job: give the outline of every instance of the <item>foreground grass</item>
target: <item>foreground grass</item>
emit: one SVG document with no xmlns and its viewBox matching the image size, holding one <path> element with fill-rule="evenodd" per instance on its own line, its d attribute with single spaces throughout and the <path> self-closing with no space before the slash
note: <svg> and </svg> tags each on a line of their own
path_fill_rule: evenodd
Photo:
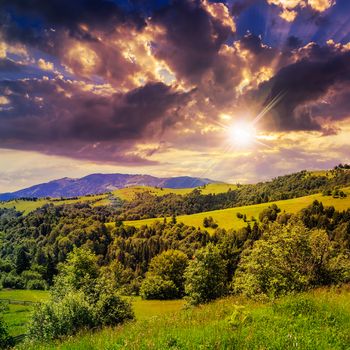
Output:
<svg viewBox="0 0 350 350">
<path fill-rule="evenodd" d="M 173 313 L 182 309 L 185 303 L 184 300 L 168 300 L 163 301 L 157 300 L 143 300 L 139 297 L 125 297 L 129 299 L 132 304 L 135 314 L 136 320 L 143 320 L 159 316 Z M 4 319 L 9 329 L 11 335 L 14 336 L 26 333 L 28 324 L 34 309 L 33 305 L 24 305 L 10 304 L 8 309 L 4 314 Z M 8 299 L 22 301 L 43 302 L 49 299 L 49 291 L 21 290 L 13 290 L 7 289 L 0 291 L 0 299 Z"/>
<path fill-rule="evenodd" d="M 17 305 L 10 304 L 7 310 L 4 312 L 3 317 L 8 329 L 11 336 L 15 336 L 27 333 L 27 328 L 28 322 L 32 314 L 33 310 L 33 306 L 29 306 Z"/>
<path fill-rule="evenodd" d="M 26 350 L 37 349 L 83 350 L 92 349 L 126 349 L 130 350 L 149 349 L 155 350 L 174 349 L 286 349 L 320 350 L 325 349 L 350 349 L 350 290 L 344 288 L 340 290 L 322 290 L 283 298 L 273 303 L 257 303 L 241 298 L 230 297 L 207 305 L 180 311 L 170 314 L 137 321 L 113 329 L 108 328 L 101 331 L 84 333 L 68 339 L 61 343 L 41 344 L 23 344 L 17 348 Z"/>
<path fill-rule="evenodd" d="M 135 315 L 137 320 L 145 320 L 153 317 L 157 317 L 163 315 L 171 314 L 180 310 L 184 307 L 186 301 L 182 300 L 143 300 L 139 297 L 132 297 L 130 301 L 131 301 Z"/>
<path fill-rule="evenodd" d="M 238 229 L 246 226 L 248 224 L 242 220 L 237 218 L 237 213 L 246 214 L 248 222 L 253 217 L 258 220 L 261 211 L 274 203 L 283 211 L 284 210 L 289 213 L 297 213 L 302 209 L 313 203 L 314 199 L 322 202 L 324 206 L 329 206 L 333 205 L 336 209 L 341 211 L 350 208 L 350 187 L 343 189 L 348 196 L 342 199 L 329 196 L 324 196 L 321 194 L 317 194 L 296 198 L 272 202 L 253 205 L 231 208 L 200 213 L 189 215 L 181 215 L 177 217 L 177 222 L 182 222 L 187 225 L 204 228 L 203 225 L 203 219 L 206 217 L 212 216 L 221 228 L 229 229 L 233 228 Z M 149 225 L 156 221 L 162 221 L 164 218 L 154 218 L 150 219 L 138 220 L 124 222 L 125 225 L 131 225 L 136 227 L 140 227 L 144 225 Z M 212 229 L 206 230 L 213 231 Z"/>
<path fill-rule="evenodd" d="M 4 314 L 4 320 L 8 327 L 9 331 L 12 336 L 16 336 L 27 332 L 27 326 L 32 314 L 33 310 L 34 310 L 33 305 L 25 305 L 9 304 L 8 307 Z M 0 299 L 7 299 L 21 301 L 41 302 L 47 300 L 50 294 L 46 291 L 26 290 L 14 290 L 6 289 L 4 290 L 0 290 Z"/>
</svg>

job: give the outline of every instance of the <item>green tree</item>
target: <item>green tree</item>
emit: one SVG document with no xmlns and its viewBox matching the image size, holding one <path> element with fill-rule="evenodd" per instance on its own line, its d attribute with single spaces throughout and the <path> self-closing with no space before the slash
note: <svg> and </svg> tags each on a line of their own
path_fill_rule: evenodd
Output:
<svg viewBox="0 0 350 350">
<path fill-rule="evenodd" d="M 276 204 L 272 204 L 272 205 L 262 211 L 259 215 L 259 219 L 261 222 L 268 221 L 275 221 L 277 218 L 278 213 L 281 211 L 277 206 Z"/>
<path fill-rule="evenodd" d="M 350 264 L 345 256 L 334 250 L 326 232 L 322 230 L 309 231 L 298 218 L 291 218 L 286 225 L 275 223 L 271 224 L 264 233 L 261 239 L 255 242 L 252 248 L 248 248 L 243 252 L 233 280 L 234 291 L 251 297 L 255 297 L 260 295 L 274 298 L 292 292 L 303 291 L 313 287 L 340 281 L 345 282 L 349 279 Z"/>
<path fill-rule="evenodd" d="M 144 299 L 169 300 L 178 298 L 180 294 L 178 289 L 175 285 L 173 281 L 164 279 L 158 275 L 154 275 L 150 274 L 144 279 L 141 285 L 140 292 L 141 297 Z"/>
<path fill-rule="evenodd" d="M 82 290 L 88 296 L 92 298 L 96 298 L 96 294 L 98 294 L 97 285 L 97 279 L 99 276 L 99 267 L 97 263 L 97 258 L 90 250 L 83 247 L 75 248 L 72 252 L 68 254 L 66 262 L 59 265 L 59 273 L 55 280 L 54 293 L 60 297 L 65 294 L 67 290 Z"/>
<path fill-rule="evenodd" d="M 90 251 L 83 247 L 75 248 L 70 254 L 68 254 L 67 261 L 59 266 L 59 273 L 55 280 L 50 300 L 37 307 L 34 313 L 30 327 L 29 333 L 31 338 L 36 339 L 54 339 L 66 335 L 74 334 L 82 329 L 88 329 L 99 326 L 106 325 L 112 326 L 134 317 L 130 304 L 119 296 L 114 289 L 116 282 L 111 282 L 105 278 L 107 274 L 104 272 L 100 272 L 97 262 L 97 257 Z"/>
<path fill-rule="evenodd" d="M 21 274 L 24 271 L 30 268 L 30 258 L 27 250 L 25 247 L 21 246 L 18 250 L 16 256 L 16 263 L 15 261 L 16 266 L 16 270 L 17 274 Z"/>
<path fill-rule="evenodd" d="M 196 304 L 205 303 L 215 299 L 226 293 L 226 262 L 223 260 L 217 247 L 210 243 L 206 247 L 202 248 L 196 252 L 194 258 L 190 261 L 185 273 L 185 291 L 188 296 L 190 303 L 196 305 Z"/>
<path fill-rule="evenodd" d="M 156 256 L 151 260 L 146 277 L 141 287 L 141 293 L 145 299 L 149 299 L 153 298 L 172 299 L 182 297 L 184 293 L 184 272 L 188 263 L 188 259 L 185 253 L 178 250 L 167 250 Z M 151 288 L 152 283 L 156 283 L 158 287 Z M 157 296 L 156 290 L 160 291 L 158 298 Z M 167 290 L 168 296 L 166 293 Z"/>
</svg>

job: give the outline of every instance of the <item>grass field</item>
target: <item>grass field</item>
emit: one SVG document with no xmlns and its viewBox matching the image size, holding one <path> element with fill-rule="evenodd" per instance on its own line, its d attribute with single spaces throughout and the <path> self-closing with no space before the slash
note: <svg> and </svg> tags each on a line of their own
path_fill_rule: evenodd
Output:
<svg viewBox="0 0 350 350">
<path fill-rule="evenodd" d="M 3 289 L 5 290 L 0 290 L 0 299 L 4 299 L 19 300 L 24 301 L 39 302 L 47 300 L 49 298 L 49 294 L 47 291 L 27 290 L 19 290 Z"/>
<path fill-rule="evenodd" d="M 135 186 L 113 191 L 113 195 L 122 199 L 130 201 L 130 200 L 134 199 L 137 193 L 148 192 L 153 195 L 160 196 L 165 195 L 170 193 L 182 195 L 188 194 L 194 190 L 194 188 L 170 189 L 172 188 L 158 188 L 146 186 Z M 238 186 L 224 183 L 219 183 L 215 184 L 210 184 L 196 188 L 201 190 L 202 194 L 214 194 L 226 192 L 230 189 L 234 190 Z"/>
<path fill-rule="evenodd" d="M 33 310 L 33 305 L 24 305 L 10 304 L 8 310 L 4 314 L 4 319 L 9 328 L 10 334 L 14 336 L 26 333 L 27 324 Z M 49 296 L 48 292 L 44 291 L 20 290 L 0 290 L 0 299 L 8 299 L 20 301 L 24 301 L 39 302 L 47 300 Z"/>
<path fill-rule="evenodd" d="M 333 205 L 338 210 L 345 210 L 350 207 L 350 188 L 345 188 L 344 191 L 348 196 L 342 199 L 318 194 L 302 197 L 292 199 L 254 205 L 239 207 L 187 215 L 181 215 L 177 217 L 177 222 L 182 222 L 187 225 L 204 228 L 203 225 L 203 219 L 211 215 L 221 228 L 229 229 L 232 228 L 238 229 L 247 225 L 247 223 L 242 220 L 237 218 L 237 213 L 246 214 L 248 220 L 250 220 L 252 216 L 257 219 L 261 211 L 271 205 L 272 203 L 276 203 L 280 209 L 290 213 L 295 213 L 311 204 L 315 200 L 319 200 L 326 206 Z M 124 225 L 132 225 L 136 227 L 140 227 L 144 225 L 149 225 L 156 221 L 161 221 L 164 219 L 160 218 L 158 219 L 149 219 L 130 221 L 125 221 Z"/>
<path fill-rule="evenodd" d="M 109 198 L 109 194 L 105 194 L 88 196 L 82 196 L 77 199 L 66 199 L 62 200 L 52 199 L 38 199 L 37 201 L 15 200 L 4 202 L 0 202 L 0 208 L 14 208 L 18 211 L 24 212 L 26 214 L 46 204 L 60 205 L 65 204 L 72 204 L 80 202 L 89 203 L 93 206 L 104 206 L 112 204 Z M 148 192 L 153 195 L 159 196 L 171 193 L 183 195 L 189 193 L 195 189 L 191 188 L 181 189 L 158 188 L 143 186 L 135 186 L 117 190 L 112 192 L 113 196 L 129 201 L 135 198 L 137 193 Z M 207 194 L 211 193 L 215 194 L 219 193 L 226 192 L 230 189 L 235 189 L 237 185 L 226 184 L 222 183 L 210 184 L 202 187 L 198 187 L 202 192 L 203 194 Z"/>
<path fill-rule="evenodd" d="M 83 196 L 76 199 L 66 199 L 62 200 L 52 199 L 38 199 L 37 201 L 19 200 L 13 200 L 5 202 L 0 202 L 0 208 L 9 208 L 7 209 L 15 208 L 17 211 L 24 212 L 25 215 L 36 209 L 41 207 L 46 204 L 60 205 L 65 204 L 72 204 L 80 202 L 88 202 L 93 204 L 91 205 L 97 205 L 94 203 L 100 202 L 107 199 L 108 200 L 107 204 L 110 204 L 106 193 L 101 195 L 89 196 Z"/>
<path fill-rule="evenodd" d="M 163 301 L 153 300 L 143 300 L 139 297 L 126 297 L 131 301 L 135 313 L 136 319 L 141 320 L 149 319 L 150 318 L 168 314 L 181 310 L 185 304 L 184 300 L 167 300 Z M 8 309 L 4 315 L 4 319 L 9 328 L 10 334 L 14 336 L 21 334 L 25 334 L 28 322 L 34 307 L 30 305 L 22 305 L 10 304 Z M 49 292 L 45 291 L 21 290 L 0 290 L 0 299 L 7 299 L 23 301 L 42 302 L 48 300 L 49 296 Z"/>
<path fill-rule="evenodd" d="M 60 343 L 42 344 L 22 344 L 18 349 L 35 350 L 45 349 L 78 350 L 94 349 L 157 350 L 176 349 L 189 350 L 206 349 L 279 350 L 283 349 L 318 350 L 343 350 L 350 349 L 350 290 L 348 286 L 341 289 L 322 289 L 307 293 L 286 297 L 274 302 L 268 303 L 255 302 L 238 297 L 231 297 L 203 306 L 181 310 L 173 313 L 136 321 L 113 329 L 107 328 L 101 331 L 84 333 Z"/>
</svg>

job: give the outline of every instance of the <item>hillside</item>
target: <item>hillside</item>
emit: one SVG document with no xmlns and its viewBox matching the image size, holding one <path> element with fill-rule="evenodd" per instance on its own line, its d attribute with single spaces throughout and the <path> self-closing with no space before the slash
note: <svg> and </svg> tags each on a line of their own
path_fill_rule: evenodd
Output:
<svg viewBox="0 0 350 350">
<path fill-rule="evenodd" d="M 222 228 L 229 229 L 233 228 L 238 229 L 246 226 L 248 224 L 244 220 L 237 217 L 237 213 L 245 214 L 249 223 L 253 217 L 258 221 L 260 212 L 274 203 L 283 211 L 290 213 L 296 213 L 311 204 L 316 200 L 320 201 L 326 206 L 334 206 L 336 210 L 347 210 L 350 206 L 350 187 L 342 189 L 348 196 L 344 198 L 334 198 L 330 196 L 324 196 L 321 194 L 317 194 L 290 199 L 239 207 L 205 212 L 189 215 L 181 215 L 177 216 L 177 221 L 185 224 L 186 225 L 198 227 L 204 229 L 203 222 L 204 218 L 211 216 L 218 225 Z M 123 224 L 138 227 L 145 225 L 149 225 L 157 221 L 163 221 L 163 218 L 153 218 L 141 220 L 125 221 Z M 214 230 L 209 228 L 209 230 L 214 231 Z M 169 216 L 167 220 L 171 219 Z"/>
<path fill-rule="evenodd" d="M 108 206 L 113 205 L 114 198 L 119 198 L 125 201 L 133 201 L 139 194 L 148 193 L 154 196 L 162 196 L 168 194 L 174 194 L 183 195 L 191 193 L 195 188 L 164 188 L 145 186 L 132 186 L 124 188 L 115 190 L 110 193 L 99 194 L 95 195 L 89 195 L 70 198 L 62 198 L 57 199 L 53 198 L 28 198 L 14 199 L 6 201 L 0 202 L 0 208 L 4 208 L 9 209 L 13 208 L 26 214 L 47 204 L 51 204 L 56 206 L 66 204 L 68 205 L 78 203 L 87 203 L 94 207 L 101 206 Z M 212 183 L 204 186 L 196 187 L 198 189 L 200 189 L 202 194 L 213 194 L 224 193 L 231 189 L 235 189 L 237 185 L 233 185 L 222 183 Z"/>
<path fill-rule="evenodd" d="M 186 350 L 209 349 L 239 349 L 243 350 L 278 349 L 291 349 L 310 350 L 331 349 L 335 350 L 346 349 L 350 347 L 348 332 L 350 325 L 350 296 L 349 289 L 343 288 L 334 290 L 328 289 L 321 289 L 311 292 L 284 298 L 276 302 L 268 303 L 256 302 L 240 297 L 230 297 L 208 304 L 146 319 L 137 319 L 136 321 L 117 328 L 108 328 L 95 332 L 86 332 L 75 337 L 71 337 L 60 344 L 55 343 L 37 344 L 25 344 L 17 348 L 28 350 L 49 350 L 53 349 L 68 350 L 98 349 L 151 350 L 180 349 Z M 157 300 L 158 308 L 161 309 L 163 302 Z"/>
<path fill-rule="evenodd" d="M 209 179 L 204 179 L 186 176 L 179 177 L 161 178 L 148 175 L 113 174 L 92 174 L 78 179 L 64 178 L 40 184 L 14 192 L 0 194 L 0 200 L 4 201 L 19 198 L 37 198 L 50 197 L 54 198 L 83 196 L 91 194 L 97 194 L 109 192 L 117 189 L 134 186 L 147 186 L 165 188 L 192 188 L 215 182 Z"/>
<path fill-rule="evenodd" d="M 150 349 L 178 347 L 185 349 L 193 349 L 203 346 L 212 348 L 212 342 L 224 341 L 219 348 L 231 348 L 235 344 L 249 344 L 246 349 L 266 347 L 263 339 L 238 338 L 233 332 L 241 320 L 262 314 L 264 319 L 272 315 L 272 328 L 281 326 L 276 317 L 285 323 L 287 310 L 276 314 L 275 305 L 250 302 L 246 297 L 259 296 L 259 300 L 349 282 L 350 204 L 349 172 L 341 170 L 330 174 L 302 172 L 276 178 L 269 182 L 249 185 L 208 184 L 194 189 L 171 189 L 146 186 L 134 186 L 98 195 L 89 195 L 67 199 L 38 199 L 16 200 L 0 203 L 0 284 L 11 299 L 18 299 L 26 295 L 18 289 L 45 290 L 52 288 L 53 296 L 36 310 L 30 305 L 11 304 L 2 313 L 10 331 L 9 337 L 27 333 L 27 339 L 38 340 L 42 344 L 34 343 L 35 349 L 46 348 L 86 348 L 86 340 L 81 333 L 89 329 L 88 340 L 96 348 L 111 347 L 111 343 L 105 343 L 104 335 L 121 342 L 121 349 Z M 187 299 L 194 306 L 232 294 L 240 294 L 210 305 L 178 312 L 169 324 L 166 316 L 160 316 L 157 310 L 177 311 Z M 125 334 L 112 331 L 108 328 L 133 318 L 134 314 L 127 300 L 131 301 L 138 321 L 119 327 L 136 336 L 124 347 Z M 223 326 L 209 342 L 200 334 L 195 314 L 205 322 L 200 325 L 209 333 L 224 319 Z M 184 328 L 192 327 L 196 331 L 166 338 L 156 335 L 170 329 L 181 329 L 183 321 Z M 144 343 L 138 334 L 145 321 L 149 325 L 148 342 Z M 337 349 L 337 342 L 325 336 L 318 345 Z M 162 324 L 160 329 L 151 317 L 144 321 L 140 315 L 153 314 Z M 284 335 L 280 333 L 275 349 L 284 348 Z M 221 306 L 228 313 L 205 316 Z M 304 307 L 304 300 L 297 297 L 293 308 Z M 133 221 L 122 219 L 131 216 L 148 217 L 148 219 Z M 343 334 L 338 327 L 328 330 L 339 338 Z M 263 323 L 258 317 L 253 329 L 258 330 Z M 46 345 L 45 340 L 57 339 L 54 345 Z M 315 341 L 312 334 L 306 333 L 305 339 Z M 157 300 L 176 300 L 166 305 Z M 305 319 L 304 328 L 312 321 L 312 317 Z M 300 319 L 296 319 L 293 327 L 298 330 Z M 243 315 L 237 303 L 245 305 Z M 314 315 L 323 317 L 323 308 Z M 94 330 L 103 328 L 101 337 Z M 345 339 L 340 339 L 341 346 L 347 344 Z M 306 306 L 314 311 L 314 303 Z M 297 253 L 289 256 L 285 251 Z M 190 324 L 183 317 L 191 318 Z M 64 341 L 66 334 L 70 340 Z"/>
</svg>

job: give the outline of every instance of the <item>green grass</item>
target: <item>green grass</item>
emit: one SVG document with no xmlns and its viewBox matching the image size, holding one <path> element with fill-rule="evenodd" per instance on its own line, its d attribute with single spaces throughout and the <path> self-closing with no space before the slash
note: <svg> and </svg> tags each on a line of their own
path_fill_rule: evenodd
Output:
<svg viewBox="0 0 350 350">
<path fill-rule="evenodd" d="M 183 308 L 185 304 L 185 300 L 143 300 L 139 297 L 132 297 L 131 300 L 132 304 L 135 314 L 136 320 L 144 320 L 152 317 L 156 317 L 162 315 L 170 314 L 174 312 L 178 311 Z"/>
<path fill-rule="evenodd" d="M 0 290 L 0 299 L 4 299 L 19 300 L 24 301 L 39 302 L 47 300 L 49 297 L 49 292 L 47 291 L 33 290 L 22 290 L 2 289 L 4 290 Z"/>
<path fill-rule="evenodd" d="M 265 303 L 255 302 L 238 297 L 229 297 L 204 306 L 182 310 L 174 313 L 140 320 L 115 328 L 106 328 L 101 331 L 83 333 L 62 342 L 47 344 L 24 344 L 18 348 L 29 350 L 33 349 L 88 350 L 98 349 L 119 350 L 153 350 L 180 349 L 184 350 L 207 349 L 227 349 L 258 350 L 265 349 L 278 350 L 282 349 L 323 350 L 341 350 L 350 349 L 350 292 L 348 287 L 337 290 L 327 289 L 286 297 L 272 303 Z"/>
<path fill-rule="evenodd" d="M 38 199 L 37 201 L 15 200 L 4 202 L 0 202 L 0 208 L 14 208 L 18 211 L 24 212 L 25 215 L 41 207 L 46 204 L 60 205 L 64 204 L 85 203 L 91 203 L 92 206 L 106 206 L 112 204 L 109 198 L 109 194 L 105 194 L 88 196 L 82 196 L 77 199 L 66 199 L 62 200 L 54 199 Z M 117 197 L 129 201 L 134 199 L 137 193 L 148 192 L 153 195 L 159 196 L 171 193 L 183 195 L 192 192 L 194 188 L 179 189 L 175 189 L 163 188 L 163 189 L 145 186 L 135 186 L 113 191 L 112 194 Z M 215 194 L 225 192 L 229 189 L 235 189 L 237 185 L 226 184 L 222 183 L 216 184 L 209 184 L 203 187 L 198 187 L 202 192 L 203 194 L 207 194 L 211 193 Z"/>
<path fill-rule="evenodd" d="M 110 202 L 107 197 L 107 194 L 101 194 L 103 195 L 86 196 L 82 196 L 77 199 L 66 199 L 62 200 L 54 199 L 39 199 L 36 201 L 18 200 L 20 199 L 4 202 L 0 202 L 0 208 L 5 208 L 9 209 L 13 208 L 20 212 L 24 212 L 25 215 L 41 207 L 46 204 L 60 205 L 64 204 L 85 203 L 87 202 L 92 204 L 94 206 L 99 202 L 106 203 L 104 204 L 109 206 Z"/>
<path fill-rule="evenodd" d="M 16 305 L 10 304 L 7 309 L 4 313 L 4 320 L 9 330 L 10 335 L 15 336 L 26 333 L 27 329 L 27 325 L 33 311 L 33 306 Z"/>
<path fill-rule="evenodd" d="M 12 336 L 14 336 L 26 333 L 27 327 L 28 322 L 31 316 L 33 309 L 33 305 L 26 305 L 9 304 L 8 309 L 4 314 L 4 319 L 9 328 L 9 331 Z M 8 299 L 22 301 L 40 302 L 48 299 L 49 295 L 48 291 L 21 290 L 12 290 L 6 289 L 4 290 L 0 290 L 0 299 Z"/>
<path fill-rule="evenodd" d="M 170 314 L 183 308 L 185 303 L 184 300 L 168 300 L 163 301 L 155 300 L 143 300 L 139 297 L 126 297 L 132 303 L 136 318 L 139 320 L 143 320 L 162 315 Z M 33 305 L 21 305 L 9 304 L 9 310 L 5 312 L 4 319 L 9 328 L 10 334 L 13 336 L 26 333 L 27 324 L 30 319 L 33 309 Z M 49 296 L 49 291 L 19 290 L 13 290 L 7 289 L 0 291 L 0 299 L 7 299 L 23 301 L 42 302 L 48 300 Z"/>
<path fill-rule="evenodd" d="M 165 195 L 170 193 L 175 194 L 184 195 L 193 192 L 194 188 L 170 189 L 172 188 L 158 188 L 146 186 L 134 186 L 112 191 L 115 196 L 127 201 L 133 200 L 138 193 L 148 192 L 153 195 L 160 196 Z M 197 187 L 197 189 L 201 190 L 202 194 L 214 194 L 226 192 L 230 189 L 233 190 L 238 187 L 235 185 L 223 183 L 218 183 L 216 184 L 209 184 L 205 186 Z"/>
<path fill-rule="evenodd" d="M 333 178 L 335 177 L 335 173 L 334 173 L 330 170 L 318 170 L 314 171 L 307 172 L 308 176 L 314 175 L 312 176 L 326 176 L 328 178 Z"/>
<path fill-rule="evenodd" d="M 177 217 L 177 222 L 182 222 L 187 225 L 204 228 L 203 225 L 203 219 L 206 217 L 212 216 L 221 228 L 229 229 L 232 228 L 238 229 L 248 225 L 243 220 L 237 218 L 237 213 L 246 214 L 248 221 L 253 216 L 258 220 L 259 213 L 273 203 L 276 203 L 280 209 L 290 213 L 296 213 L 311 204 L 315 200 L 319 200 L 326 206 L 333 205 L 338 210 L 345 210 L 350 208 L 350 188 L 345 188 L 344 191 L 348 196 L 344 199 L 329 197 L 331 196 L 322 196 L 322 194 L 316 194 L 292 199 L 254 205 L 226 209 L 200 213 L 189 215 L 181 215 Z M 136 227 L 140 227 L 144 225 L 149 225 L 156 221 L 162 221 L 163 218 L 149 219 L 130 221 L 125 221 L 124 225 L 131 225 Z"/>
</svg>

